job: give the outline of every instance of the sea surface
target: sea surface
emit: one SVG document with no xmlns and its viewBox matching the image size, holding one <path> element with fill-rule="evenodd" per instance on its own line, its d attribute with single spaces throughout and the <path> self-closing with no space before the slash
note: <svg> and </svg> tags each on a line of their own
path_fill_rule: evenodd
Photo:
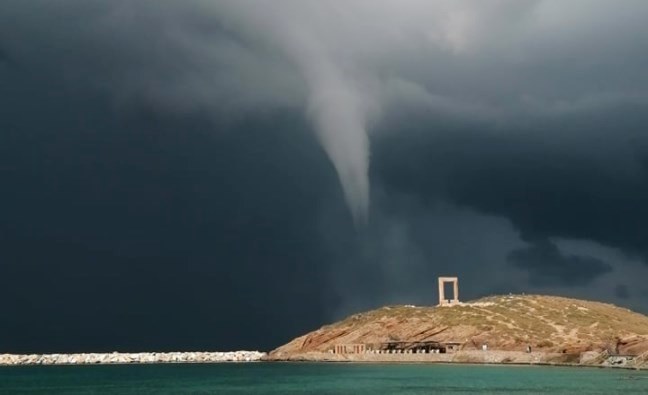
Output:
<svg viewBox="0 0 648 395">
<path fill-rule="evenodd" d="M 427 364 L 395 365 L 382 364 L 251 363 L 243 364 L 65 366 L 0 367 L 0 394 L 234 394 L 359 394 L 394 394 L 398 395 L 429 394 L 648 394 L 648 371 L 607 369 L 519 366 L 452 365 Z"/>
</svg>

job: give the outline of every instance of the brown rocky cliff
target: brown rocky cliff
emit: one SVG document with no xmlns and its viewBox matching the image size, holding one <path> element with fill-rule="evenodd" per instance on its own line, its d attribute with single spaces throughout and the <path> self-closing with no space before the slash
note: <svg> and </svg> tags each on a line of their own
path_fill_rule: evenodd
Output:
<svg viewBox="0 0 648 395">
<path fill-rule="evenodd" d="M 608 350 L 613 353 L 637 355 L 648 351 L 648 316 L 608 304 L 559 297 L 532 295 L 510 295 L 484 298 L 476 301 L 453 306 L 435 307 L 392 306 L 354 315 L 334 324 L 328 325 L 295 339 L 271 352 L 270 357 L 283 358 L 287 356 L 313 352 L 329 352 L 337 344 L 373 344 L 394 341 L 423 341 L 460 342 L 463 350 L 478 349 L 486 342 L 492 350 L 524 350 L 527 345 L 538 351 L 573 353 Z"/>
</svg>

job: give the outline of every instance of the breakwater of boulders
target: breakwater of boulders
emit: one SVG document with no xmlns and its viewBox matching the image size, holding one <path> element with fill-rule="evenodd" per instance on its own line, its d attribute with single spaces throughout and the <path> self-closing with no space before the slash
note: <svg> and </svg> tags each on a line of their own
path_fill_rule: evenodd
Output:
<svg viewBox="0 0 648 395">
<path fill-rule="evenodd" d="M 230 362 L 254 362 L 259 361 L 267 354 L 256 351 L 234 351 L 232 352 L 158 352 L 124 353 L 117 352 L 107 353 L 86 353 L 64 354 L 0 354 L 0 365 L 76 365 L 99 364 L 144 364 L 167 363 L 207 363 Z"/>
</svg>

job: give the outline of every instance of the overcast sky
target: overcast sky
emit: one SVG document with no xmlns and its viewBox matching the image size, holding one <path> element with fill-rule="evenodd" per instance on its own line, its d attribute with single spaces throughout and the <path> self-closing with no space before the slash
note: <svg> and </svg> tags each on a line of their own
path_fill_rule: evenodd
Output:
<svg viewBox="0 0 648 395">
<path fill-rule="evenodd" d="M 648 3 L 644 0 L 432 0 L 255 0 L 63 0 L 2 0 L 0 6 L 0 305 L 4 319 L 0 329 L 0 352 L 227 349 L 247 348 L 268 350 L 296 336 L 354 312 L 396 303 L 435 305 L 437 276 L 458 275 L 462 301 L 496 293 L 546 293 L 606 301 L 648 313 L 648 49 Z"/>
</svg>

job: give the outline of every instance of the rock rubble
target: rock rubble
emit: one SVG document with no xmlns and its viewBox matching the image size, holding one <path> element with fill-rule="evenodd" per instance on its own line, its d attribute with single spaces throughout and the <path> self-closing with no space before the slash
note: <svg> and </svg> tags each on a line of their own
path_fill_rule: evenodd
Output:
<svg viewBox="0 0 648 395">
<path fill-rule="evenodd" d="M 235 351 L 233 352 L 161 352 L 121 353 L 117 352 L 109 353 L 86 353 L 64 354 L 0 354 L 0 365 L 72 365 L 95 364 L 143 364 L 166 363 L 207 363 L 230 362 L 254 362 L 259 361 L 267 354 L 257 351 Z"/>
</svg>

